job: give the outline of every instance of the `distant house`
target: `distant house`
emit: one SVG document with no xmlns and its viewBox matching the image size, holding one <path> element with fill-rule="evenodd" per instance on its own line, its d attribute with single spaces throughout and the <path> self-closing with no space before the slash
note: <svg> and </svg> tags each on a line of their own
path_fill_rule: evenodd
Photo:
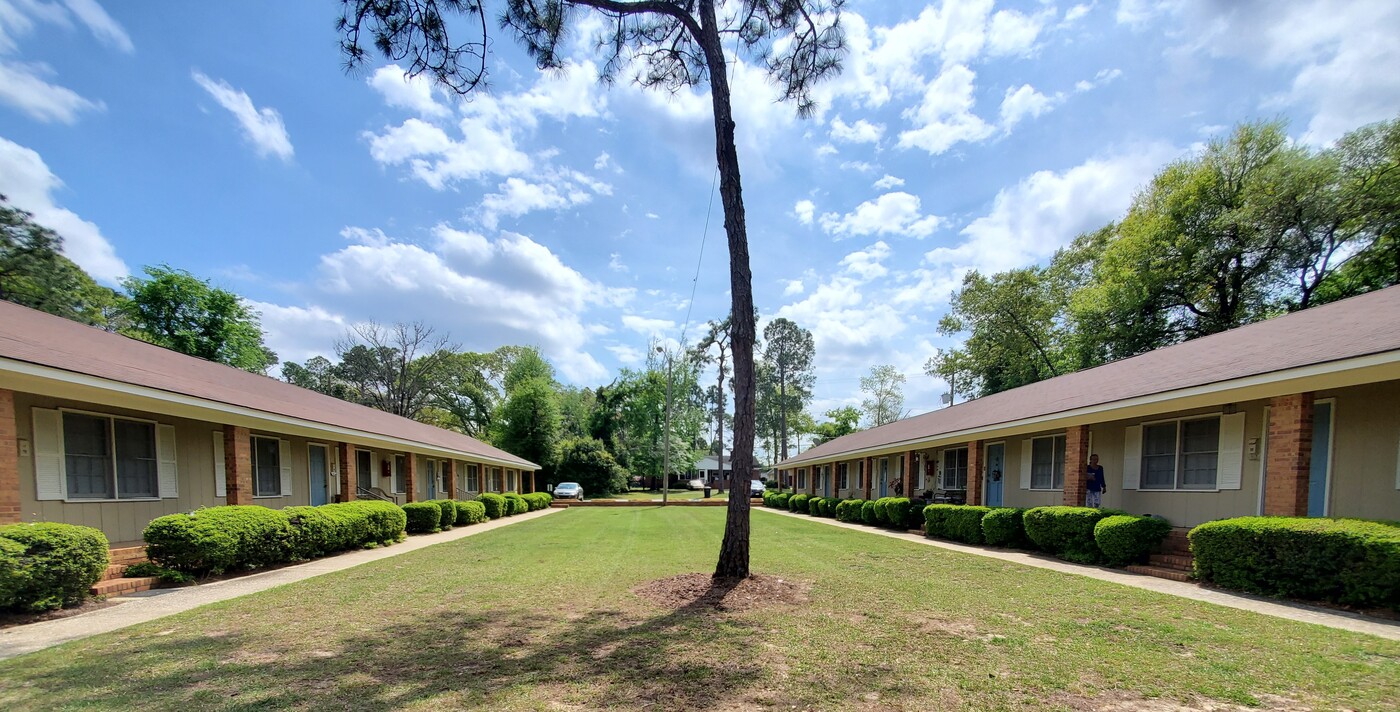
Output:
<svg viewBox="0 0 1400 712">
<path fill-rule="evenodd" d="M 55 521 L 99 527 L 113 543 L 139 541 L 146 524 L 157 516 L 218 504 L 253 504 L 276 508 L 373 497 L 402 502 L 446 497 L 465 498 L 479 492 L 532 491 L 539 466 L 467 436 L 326 396 L 270 378 L 192 357 L 13 304 L 0 302 L 0 524 L 24 521 Z"/>
<path fill-rule="evenodd" d="M 712 455 L 703 458 L 696 463 L 695 470 L 698 476 L 702 478 L 708 483 L 715 483 L 719 482 L 721 475 L 720 465 L 716 456 Z M 723 467 L 723 476 L 727 478 L 732 471 L 730 458 L 726 456 Z"/>
<path fill-rule="evenodd" d="M 1400 520 L 1400 287 L 1392 287 L 1007 391 L 829 441 L 779 463 L 784 486 L 828 496 L 867 498 L 892 495 L 897 481 L 904 493 L 926 494 L 937 500 L 1003 506 L 1082 505 L 1085 501 L 1085 465 L 1091 454 L 1098 454 L 1108 482 L 1102 506 L 1163 516 L 1178 527 L 1241 515 L 1332 516 Z"/>
</svg>

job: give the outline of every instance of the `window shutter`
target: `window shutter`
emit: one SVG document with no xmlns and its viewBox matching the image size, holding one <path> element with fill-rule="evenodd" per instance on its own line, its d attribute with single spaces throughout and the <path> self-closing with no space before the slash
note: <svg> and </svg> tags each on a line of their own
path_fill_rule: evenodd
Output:
<svg viewBox="0 0 1400 712">
<path fill-rule="evenodd" d="M 1020 484 L 1020 489 L 1030 489 L 1032 477 L 1032 456 L 1033 450 L 1032 443 L 1032 439 L 1024 439 L 1022 442 Z"/>
<path fill-rule="evenodd" d="M 292 495 L 292 468 L 291 445 L 288 440 L 279 440 L 280 450 L 279 457 L 281 484 L 281 489 L 280 493 L 283 497 Z"/>
<path fill-rule="evenodd" d="M 33 408 L 33 434 L 36 489 L 36 500 L 60 500 L 66 497 L 66 477 L 62 430 L 62 413 L 57 410 Z"/>
<path fill-rule="evenodd" d="M 1217 488 L 1222 489 L 1240 489 L 1242 477 L 1244 444 L 1245 413 L 1240 413 L 1222 415 L 1220 420 L 1217 477 Z"/>
<path fill-rule="evenodd" d="M 222 497 L 227 497 L 226 476 L 226 469 L 224 435 L 222 431 L 212 431 L 214 464 L 215 496 Z"/>
<path fill-rule="evenodd" d="M 157 466 L 159 495 L 162 499 L 178 497 L 178 486 L 176 444 L 176 428 L 172 425 L 159 424 L 157 428 Z"/>
<path fill-rule="evenodd" d="M 1126 490 L 1139 490 L 1140 484 L 1142 457 L 1142 425 L 1127 426 L 1124 431 L 1123 478 L 1122 488 Z"/>
</svg>

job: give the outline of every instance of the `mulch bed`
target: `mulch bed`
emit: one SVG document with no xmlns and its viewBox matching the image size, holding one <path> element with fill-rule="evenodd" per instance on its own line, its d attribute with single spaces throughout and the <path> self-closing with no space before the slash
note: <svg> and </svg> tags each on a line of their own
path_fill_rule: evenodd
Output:
<svg viewBox="0 0 1400 712">
<path fill-rule="evenodd" d="M 82 605 L 37 613 L 27 613 L 0 611 L 0 629 L 40 622 L 59 619 L 87 613 L 120 604 L 120 601 L 100 600 L 87 600 Z"/>
<path fill-rule="evenodd" d="M 633 594 L 665 608 L 719 611 L 745 611 L 780 606 L 800 605 L 808 601 L 809 584 L 766 575 L 756 574 L 744 579 L 717 579 L 708 574 L 690 573 L 656 580 L 642 584 L 632 589 Z"/>
</svg>

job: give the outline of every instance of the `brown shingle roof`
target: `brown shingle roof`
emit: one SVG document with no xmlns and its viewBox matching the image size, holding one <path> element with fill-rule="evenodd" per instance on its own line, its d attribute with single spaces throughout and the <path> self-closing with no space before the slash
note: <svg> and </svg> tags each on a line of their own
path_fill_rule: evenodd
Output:
<svg viewBox="0 0 1400 712">
<path fill-rule="evenodd" d="M 838 438 L 783 461 L 783 465 L 794 465 L 964 430 L 987 427 L 1140 397 L 1360 356 L 1400 350 L 1400 285 L 1149 352 L 1138 356 L 1035 383 Z"/>
<path fill-rule="evenodd" d="M 7 302 L 0 302 L 0 357 L 264 412 L 268 414 L 379 435 L 458 453 L 465 459 L 475 456 L 528 469 L 539 469 L 538 465 L 491 446 L 472 437 L 341 400 L 270 378 L 186 355 Z"/>
</svg>

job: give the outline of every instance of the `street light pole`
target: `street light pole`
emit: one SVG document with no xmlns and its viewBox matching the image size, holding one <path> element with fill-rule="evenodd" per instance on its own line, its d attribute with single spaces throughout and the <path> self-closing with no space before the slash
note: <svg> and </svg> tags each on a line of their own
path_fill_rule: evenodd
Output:
<svg viewBox="0 0 1400 712">
<path fill-rule="evenodd" d="M 664 436 L 665 446 L 663 458 L 663 506 L 667 504 L 669 496 L 670 458 L 670 442 L 671 432 L 670 425 L 672 405 L 672 364 L 670 352 L 664 352 L 666 356 L 666 364 L 667 370 Z M 656 351 L 663 352 L 662 348 L 658 346 Z"/>
</svg>

